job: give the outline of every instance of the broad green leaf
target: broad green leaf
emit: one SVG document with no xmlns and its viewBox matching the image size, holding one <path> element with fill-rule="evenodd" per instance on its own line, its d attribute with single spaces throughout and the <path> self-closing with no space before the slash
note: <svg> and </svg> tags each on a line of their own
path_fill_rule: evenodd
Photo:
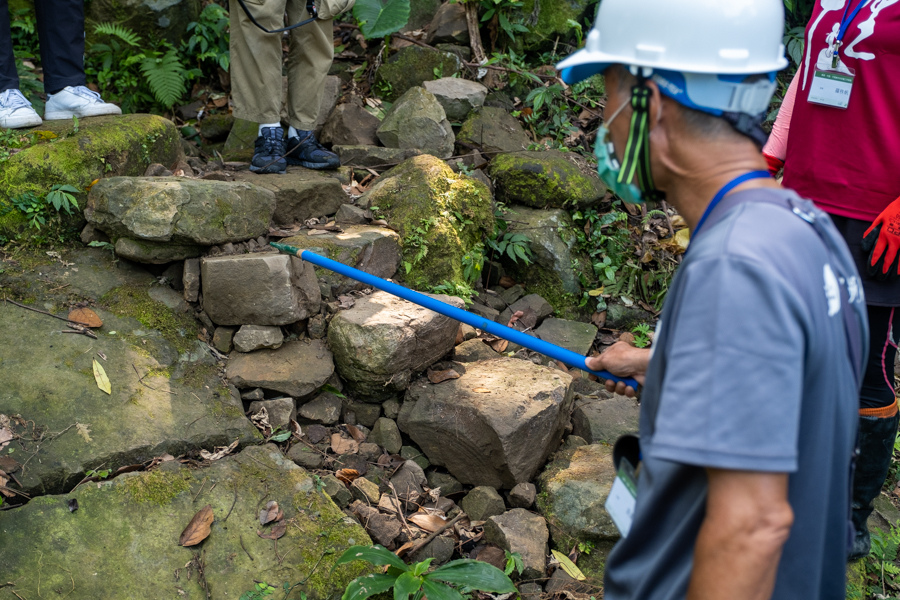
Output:
<svg viewBox="0 0 900 600">
<path fill-rule="evenodd" d="M 415 564 L 413 570 L 413 572 L 417 577 L 422 575 L 429 569 L 431 562 L 435 559 L 431 558 L 424 559 L 425 560 Z"/>
<path fill-rule="evenodd" d="M 410 0 L 358 0 L 354 6 L 353 13 L 360 25 L 360 29 L 366 39 L 381 38 L 398 31 L 408 22 L 410 10 Z"/>
<path fill-rule="evenodd" d="M 384 565 L 390 565 L 404 572 L 410 570 L 407 566 L 398 556 L 379 545 L 371 546 L 353 546 L 346 550 L 336 562 L 334 566 L 359 560 L 363 560 L 377 566 Z"/>
<path fill-rule="evenodd" d="M 461 559 L 450 562 L 427 575 L 427 579 L 443 581 L 449 583 L 465 586 L 482 591 L 498 593 L 510 593 L 517 590 L 510 579 L 502 571 L 490 564 L 468 559 Z M 430 593 L 426 591 L 430 600 L 438 600 L 431 597 Z"/>
<path fill-rule="evenodd" d="M 269 438 L 270 441 L 279 442 L 283 442 L 287 440 L 291 435 L 291 431 L 284 431 L 274 435 Z"/>
<path fill-rule="evenodd" d="M 412 572 L 406 572 L 399 576 L 394 583 L 394 600 L 408 600 L 409 596 L 420 590 L 423 580 Z"/>
<path fill-rule="evenodd" d="M 342 596 L 342 600 L 363 600 L 373 595 L 385 592 L 393 586 L 397 578 L 393 576 L 385 574 L 372 574 L 359 577 L 350 582 L 347 587 Z"/>
<path fill-rule="evenodd" d="M 570 577 L 579 581 L 582 581 L 586 579 L 585 575 L 582 572 L 567 556 L 556 550 L 552 550 L 552 555 L 559 561 L 562 568 Z"/>
<path fill-rule="evenodd" d="M 464 600 L 464 597 L 456 590 L 439 582 L 430 580 L 428 575 L 426 577 L 423 586 L 425 594 L 429 600 Z"/>
<path fill-rule="evenodd" d="M 111 394 L 111 384 L 103 368 L 97 360 L 93 358 L 93 371 L 97 385 L 103 391 L 108 394 Z"/>
</svg>

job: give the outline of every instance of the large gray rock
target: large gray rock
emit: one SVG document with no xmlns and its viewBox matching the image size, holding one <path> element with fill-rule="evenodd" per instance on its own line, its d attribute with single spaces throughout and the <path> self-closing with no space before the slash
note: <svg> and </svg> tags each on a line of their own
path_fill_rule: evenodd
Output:
<svg viewBox="0 0 900 600">
<path fill-rule="evenodd" d="M 572 379 L 556 370 L 517 359 L 502 358 L 489 361 L 468 364 L 462 377 L 435 385 L 424 378 L 415 381 L 409 388 L 404 406 L 398 418 L 400 429 L 415 441 L 433 464 L 444 466 L 462 483 L 508 489 L 519 483 L 530 481 L 559 443 L 573 404 Z"/>
<path fill-rule="evenodd" d="M 529 294 L 511 303 L 507 309 L 502 312 L 498 322 L 505 324 L 509 321 L 513 314 L 519 311 L 533 311 L 539 325 L 542 321 L 553 313 L 553 307 L 542 297 L 537 294 Z"/>
<path fill-rule="evenodd" d="M 555 150 L 523 152 L 496 155 L 490 162 L 489 173 L 494 182 L 497 197 L 508 203 L 529 206 L 535 208 L 558 208 L 573 207 L 584 208 L 597 204 L 606 198 L 609 192 L 597 175 L 594 167 L 580 156 Z"/>
<path fill-rule="evenodd" d="M 120 237 L 115 244 L 115 252 L 117 256 L 136 262 L 146 264 L 166 264 L 172 262 L 200 256 L 204 250 L 202 246 L 180 244 L 168 242 L 156 242 Z"/>
<path fill-rule="evenodd" d="M 340 552 L 355 544 L 372 544 L 360 525 L 342 513 L 326 495 L 319 491 L 312 476 L 285 458 L 274 445 L 254 446 L 198 469 L 183 467 L 175 460 L 164 463 L 154 471 L 125 474 L 96 484 L 84 485 L 64 496 L 39 496 L 22 508 L 0 512 L 0 529 L 4 542 L 0 546 L 0 557 L 4 578 L 14 582 L 15 592 L 24 598 L 62 596 L 72 590 L 71 598 L 121 598 L 153 600 L 163 597 L 223 600 L 237 598 L 237 591 L 251 590 L 261 571 L 280 588 L 282 580 L 294 582 L 307 578 L 305 592 L 311 600 L 325 600 L 339 596 L 352 579 L 366 573 L 369 567 L 360 562 L 334 567 Z M 277 501 L 289 526 L 278 544 L 290 553 L 275 556 L 272 540 L 257 536 L 258 529 L 267 534 L 275 527 L 259 525 L 259 498 Z M 209 504 L 214 516 L 209 536 L 197 547 L 181 547 L 177 541 L 197 511 Z M 80 508 L 71 513 L 66 504 L 74 499 Z"/>
<path fill-rule="evenodd" d="M 382 146 L 368 145 L 335 145 L 332 150 L 339 155 L 342 165 L 354 167 L 371 167 L 384 168 L 397 165 L 410 158 L 422 154 L 421 150 L 410 148 L 386 148 Z"/>
<path fill-rule="evenodd" d="M 348 198 L 337 178 L 329 175 L 299 167 L 289 167 L 285 173 L 276 177 L 254 174 L 248 170 L 235 172 L 235 181 L 251 183 L 275 193 L 275 208 L 272 218 L 273 225 L 289 227 L 296 224 L 301 224 L 309 218 L 333 215 Z"/>
<path fill-rule="evenodd" d="M 217 325 L 285 325 L 297 322 L 318 312 L 321 300 L 320 291 L 313 268 L 296 257 L 281 254 L 259 253 L 258 254 L 208 257 L 201 260 L 201 276 L 204 310 Z"/>
<path fill-rule="evenodd" d="M 394 101 L 408 91 L 411 87 L 421 86 L 423 82 L 442 77 L 449 77 L 460 71 L 462 67 L 461 59 L 454 54 L 413 45 L 401 49 L 391 56 L 376 70 L 375 79 L 376 89 L 381 89 L 386 100 Z"/>
<path fill-rule="evenodd" d="M 284 337 L 280 327 L 249 325 L 243 325 L 233 337 L 233 341 L 234 347 L 237 351 L 246 353 L 265 348 L 276 349 L 282 345 Z"/>
<path fill-rule="evenodd" d="M 526 149 L 531 141 L 519 121 L 503 108 L 485 106 L 471 112 L 461 128 L 457 137 L 457 145 L 461 153 L 465 153 L 475 149 L 479 149 L 490 155 L 500 152 L 520 152 Z"/>
<path fill-rule="evenodd" d="M 447 2 L 438 8 L 429 26 L 426 41 L 430 44 L 443 42 L 465 44 L 469 44 L 469 35 L 466 18 L 466 11 L 463 3 Z"/>
<path fill-rule="evenodd" d="M 352 103 L 346 103 L 336 106 L 327 119 L 320 136 L 320 140 L 323 144 L 334 145 L 376 145 L 378 141 L 376 131 L 380 124 L 380 120 L 362 107 Z"/>
<path fill-rule="evenodd" d="M 587 355 L 592 346 L 598 330 L 593 324 L 554 318 L 548 318 L 535 331 L 536 337 L 553 344 L 565 348 L 581 355 Z"/>
<path fill-rule="evenodd" d="M 283 393 L 297 399 L 309 398 L 325 385 L 334 372 L 334 365 L 331 353 L 322 341 L 317 340 L 312 342 L 296 341 L 287 342 L 278 350 L 261 350 L 248 354 L 234 353 L 230 356 L 226 369 L 226 378 L 235 386 L 242 389 L 258 387 Z"/>
<path fill-rule="evenodd" d="M 627 433 L 633 433 L 638 430 L 640 409 L 636 400 L 623 396 L 604 393 L 609 398 L 594 399 L 584 398 L 577 401 L 572 417 L 573 429 L 573 434 L 581 437 L 591 444 L 603 443 L 613 445 L 620 436 Z"/>
<path fill-rule="evenodd" d="M 549 533 L 545 519 L 524 509 L 517 508 L 498 516 L 492 516 L 485 522 L 484 529 L 486 542 L 495 544 L 511 553 L 519 553 L 522 557 L 524 569 L 521 575 L 524 579 L 543 579 L 546 575 L 546 558 L 549 553 L 548 545 Z"/>
<path fill-rule="evenodd" d="M 454 348 L 453 360 L 464 363 L 468 363 L 495 359 L 499 357 L 497 353 L 491 347 L 484 343 L 483 339 L 476 338 L 471 340 L 466 341 Z"/>
<path fill-rule="evenodd" d="M 580 268 L 573 268 L 573 263 L 588 269 L 588 260 L 575 249 L 576 238 L 573 233 L 574 225 L 568 213 L 562 209 L 535 209 L 517 205 L 507 213 L 511 233 L 526 234 L 533 259 L 531 265 L 509 265 L 519 280 L 531 283 L 550 281 L 558 282 L 559 287 L 565 292 L 572 294 L 581 294 L 581 287 L 578 276 Z"/>
<path fill-rule="evenodd" d="M 616 475 L 611 456 L 612 447 L 602 444 L 594 444 L 563 452 L 540 476 L 538 482 L 541 492 L 538 497 L 538 510 L 550 521 L 555 546 L 568 547 L 575 541 L 598 541 L 618 539 L 619 533 L 604 506 Z"/>
<path fill-rule="evenodd" d="M 453 153 L 455 136 L 443 108 L 432 93 L 420 87 L 413 87 L 397 100 L 388 112 L 377 130 L 377 136 L 385 146 L 395 148 L 414 148 L 443 159 L 449 158 Z"/>
<path fill-rule="evenodd" d="M 342 233 L 329 232 L 316 236 L 300 235 L 284 239 L 282 243 L 295 247 L 301 250 L 307 250 L 381 278 L 393 278 L 400 263 L 400 237 L 395 231 L 384 227 L 361 225 L 345 225 Z M 322 292 L 325 296 L 334 297 L 352 290 L 363 289 L 364 285 L 353 279 L 345 277 L 327 269 L 317 268 L 316 273 Z"/>
<path fill-rule="evenodd" d="M 331 321 L 328 332 L 328 342 L 333 351 L 338 372 L 349 386 L 361 394 L 377 397 L 405 389 L 414 373 L 423 370 L 453 349 L 459 322 L 384 292 L 376 292 L 370 296 L 359 299 L 352 308 L 339 312 Z M 463 308 L 463 302 L 457 298 L 439 295 L 434 297 L 459 308 Z"/>
<path fill-rule="evenodd" d="M 469 112 L 483 105 L 488 90 L 484 85 L 470 80 L 459 78 L 444 78 L 424 83 L 424 88 L 433 94 L 444 109 L 448 120 L 459 121 L 465 118 Z"/>
<path fill-rule="evenodd" d="M 141 240 L 203 246 L 242 241 L 266 234 L 275 208 L 275 196 L 269 191 L 251 184 L 164 177 L 112 177 L 100 181 L 91 188 L 84 217 L 97 228 L 114 237 L 128 237 Z"/>
</svg>

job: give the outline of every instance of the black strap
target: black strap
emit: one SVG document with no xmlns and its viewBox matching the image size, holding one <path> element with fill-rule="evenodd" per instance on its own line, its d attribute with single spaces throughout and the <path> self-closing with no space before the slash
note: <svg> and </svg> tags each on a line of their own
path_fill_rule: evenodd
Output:
<svg viewBox="0 0 900 600">
<path fill-rule="evenodd" d="M 257 22 L 243 0 L 237 0 L 239 5 L 250 20 L 256 27 L 269 34 L 282 33 L 302 26 L 310 23 L 316 20 L 318 16 L 318 12 L 313 0 L 307 0 L 306 7 L 307 13 L 312 16 L 307 19 L 292 25 L 278 29 L 272 30 L 267 29 Z"/>
</svg>

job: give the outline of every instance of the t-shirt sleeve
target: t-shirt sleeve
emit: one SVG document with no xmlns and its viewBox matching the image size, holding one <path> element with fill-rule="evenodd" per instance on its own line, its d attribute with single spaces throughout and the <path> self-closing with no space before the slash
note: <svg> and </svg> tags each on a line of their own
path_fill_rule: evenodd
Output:
<svg viewBox="0 0 900 600">
<path fill-rule="evenodd" d="M 665 316 L 670 322 L 667 361 L 650 453 L 656 458 L 704 467 L 772 472 L 794 472 L 797 468 L 798 443 L 803 371 L 808 313 L 796 292 L 781 277 L 748 258 L 725 256 L 689 264 L 677 314 Z"/>
</svg>

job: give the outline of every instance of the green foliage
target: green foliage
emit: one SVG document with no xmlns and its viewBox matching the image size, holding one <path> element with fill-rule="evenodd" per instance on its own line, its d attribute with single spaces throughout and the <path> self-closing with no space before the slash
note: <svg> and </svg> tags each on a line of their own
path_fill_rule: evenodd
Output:
<svg viewBox="0 0 900 600">
<path fill-rule="evenodd" d="M 183 45 L 183 49 L 186 55 L 195 57 L 199 67 L 204 70 L 204 74 L 208 76 L 216 75 L 215 68 L 220 68 L 224 71 L 228 71 L 230 66 L 229 33 L 229 14 L 227 10 L 218 4 L 212 2 L 206 5 L 200 15 L 198 21 L 189 23 L 186 30 L 192 35 Z"/>
<path fill-rule="evenodd" d="M 431 228 L 435 223 L 433 218 L 429 219 L 421 219 L 420 224 L 414 228 L 402 241 L 403 249 L 414 249 L 416 252 L 411 261 L 403 261 L 403 265 L 407 274 L 412 270 L 413 266 L 419 263 L 427 256 L 428 248 L 426 237 Z"/>
<path fill-rule="evenodd" d="M 73 194 L 81 192 L 77 188 L 67 185 L 54 185 L 46 196 L 40 196 L 32 192 L 25 192 L 12 198 L 4 205 L 0 204 L 0 218 L 16 211 L 20 212 L 25 218 L 31 228 L 39 231 L 43 227 L 48 224 L 57 225 L 61 222 L 60 213 L 73 214 L 73 209 L 78 209 L 78 203 Z"/>
<path fill-rule="evenodd" d="M 650 345 L 650 334 L 651 330 L 649 324 L 645 323 L 641 323 L 633 328 L 632 332 L 634 336 L 634 345 L 639 348 L 644 348 Z"/>
<path fill-rule="evenodd" d="M 184 68 L 174 48 L 170 48 L 164 55 L 157 51 L 150 56 L 146 56 L 141 62 L 141 71 L 146 77 L 150 88 L 156 100 L 166 108 L 171 108 L 175 103 L 186 91 L 186 83 L 192 78 L 193 74 Z"/>
<path fill-rule="evenodd" d="M 78 204 L 74 194 L 80 193 L 79 189 L 70 185 L 54 185 L 51 190 L 47 195 L 46 200 L 49 204 L 53 206 L 56 211 L 64 210 L 68 214 L 72 215 L 72 208 L 78 209 Z"/>
<path fill-rule="evenodd" d="M 16 150 L 31 146 L 35 141 L 35 135 L 33 132 L 13 129 L 0 129 L 0 164 L 14 154 Z"/>
<path fill-rule="evenodd" d="M 111 472 L 109 469 L 96 470 L 92 469 L 85 472 L 85 477 L 89 478 L 92 477 L 96 477 L 101 480 L 108 478 Z"/>
<path fill-rule="evenodd" d="M 15 54 L 30 56 L 36 56 L 35 48 L 37 48 L 38 40 L 35 15 L 33 10 L 26 8 L 11 11 L 10 36 Z"/>
<path fill-rule="evenodd" d="M 504 550 L 506 561 L 504 570 L 504 574 L 508 576 L 515 572 L 519 574 L 524 573 L 524 561 L 522 555 L 516 551 L 512 553 L 507 550 Z"/>
<path fill-rule="evenodd" d="M 502 203 L 497 203 L 495 209 L 495 226 L 491 236 L 485 241 L 491 252 L 491 260 L 507 257 L 517 264 L 521 260 L 526 265 L 531 265 L 533 255 L 530 245 L 530 238 L 525 234 L 509 232 L 509 223 L 505 218 L 508 213 L 506 206 Z"/>
<path fill-rule="evenodd" d="M 264 582 L 257 582 L 253 589 L 245 592 L 240 596 L 239 600 L 260 600 L 274 594 L 276 590 L 274 587 Z"/>
<path fill-rule="evenodd" d="M 452 283 L 446 280 L 430 288 L 430 292 L 437 294 L 444 294 L 450 296 L 454 296 L 462 299 L 467 307 L 473 304 L 472 297 L 476 294 L 476 290 L 471 285 L 464 283 Z"/>
<path fill-rule="evenodd" d="M 366 39 L 381 38 L 396 32 L 403 28 L 409 20 L 410 10 L 410 0 L 357 0 L 353 9 L 353 14 L 359 23 L 360 29 Z"/>
<path fill-rule="evenodd" d="M 871 598 L 896 598 L 900 589 L 900 568 L 897 564 L 898 549 L 900 549 L 900 528 L 892 525 L 889 532 L 875 531 L 871 533 L 871 550 L 869 555 L 865 557 L 863 565 L 865 573 L 862 589 L 857 585 L 852 584 L 848 586 L 847 598 L 857 599 L 861 600 Z"/>
<path fill-rule="evenodd" d="M 517 9 L 522 7 L 523 3 L 518 0 L 480 0 L 480 6 L 483 11 L 481 22 L 485 22 L 495 19 L 499 27 L 508 37 L 510 41 L 515 41 L 516 33 L 526 33 L 530 30 L 520 22 L 510 20 L 510 14 L 512 9 Z"/>
<path fill-rule="evenodd" d="M 386 573 L 362 576 L 352 581 L 345 590 L 341 600 L 361 600 L 393 589 L 394 600 L 419 600 L 426 594 L 429 600 L 463 600 L 458 587 L 465 593 L 475 590 L 500 594 L 517 592 L 514 585 L 507 575 L 492 565 L 482 562 L 466 559 L 452 561 L 428 573 L 432 558 L 408 566 L 393 553 L 378 545 L 370 546 L 352 546 L 336 561 L 335 566 L 361 559 L 377 566 L 388 566 Z"/>
</svg>

